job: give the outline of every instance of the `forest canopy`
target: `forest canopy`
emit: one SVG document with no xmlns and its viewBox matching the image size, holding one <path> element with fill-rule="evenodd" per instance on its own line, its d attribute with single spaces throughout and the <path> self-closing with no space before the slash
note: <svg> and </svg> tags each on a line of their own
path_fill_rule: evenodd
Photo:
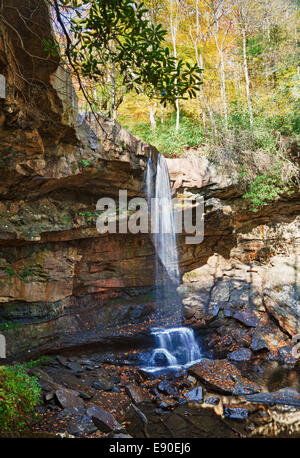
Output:
<svg viewBox="0 0 300 458">
<path fill-rule="evenodd" d="M 288 190 L 287 182 L 294 181 L 299 171 L 288 153 L 296 148 L 300 129 L 299 106 L 299 8 L 296 0 L 147 0 L 143 2 L 126 0 L 51 0 L 59 45 L 77 77 L 81 80 L 84 97 L 80 96 L 81 110 L 100 112 L 119 121 L 136 135 L 158 147 L 163 154 L 180 155 L 192 148 L 198 154 L 205 154 L 225 167 L 239 179 L 244 190 L 257 207 Z M 51 44 L 46 44 L 51 54 Z"/>
</svg>

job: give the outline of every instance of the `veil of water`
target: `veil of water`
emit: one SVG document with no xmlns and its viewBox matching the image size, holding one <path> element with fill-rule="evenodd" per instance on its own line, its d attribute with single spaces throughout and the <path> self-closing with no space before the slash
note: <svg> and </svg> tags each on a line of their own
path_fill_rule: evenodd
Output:
<svg viewBox="0 0 300 458">
<path fill-rule="evenodd" d="M 200 359 L 201 355 L 192 330 L 182 326 L 183 319 L 181 298 L 177 291 L 180 281 L 175 225 L 169 176 L 166 160 L 162 155 L 158 155 L 156 167 L 151 156 L 148 162 L 146 177 L 146 190 L 149 209 L 151 213 L 151 228 L 156 256 L 156 320 L 158 328 L 151 331 L 155 337 L 156 347 L 151 356 L 149 370 L 153 371 L 168 367 L 187 367 L 196 361 Z"/>
</svg>

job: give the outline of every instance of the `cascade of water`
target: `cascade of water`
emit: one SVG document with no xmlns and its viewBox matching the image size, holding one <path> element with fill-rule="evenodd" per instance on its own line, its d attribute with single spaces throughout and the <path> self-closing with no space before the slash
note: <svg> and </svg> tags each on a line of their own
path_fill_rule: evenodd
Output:
<svg viewBox="0 0 300 458">
<path fill-rule="evenodd" d="M 178 264 L 178 257 L 174 216 L 172 206 L 172 197 L 166 160 L 163 156 L 159 155 L 157 159 L 156 171 L 151 157 L 149 158 L 146 176 L 146 185 L 148 205 L 151 210 L 151 226 L 156 257 L 156 303 L 157 323 L 163 327 L 169 324 L 176 325 L 180 325 L 182 321 L 182 309 L 181 298 L 177 292 L 177 288 L 180 284 L 180 276 Z"/>
<path fill-rule="evenodd" d="M 151 156 L 148 162 L 146 176 L 146 190 L 149 210 L 151 211 L 151 226 L 156 257 L 156 300 L 157 322 L 160 327 L 159 329 L 153 329 L 152 333 L 155 337 L 156 347 L 151 356 L 149 370 L 158 370 L 163 367 L 187 367 L 202 357 L 192 330 L 182 326 L 182 302 L 176 288 L 180 285 L 180 277 L 174 216 L 172 204 L 172 197 L 167 164 L 165 158 L 161 155 L 157 156 L 156 170 Z"/>
</svg>

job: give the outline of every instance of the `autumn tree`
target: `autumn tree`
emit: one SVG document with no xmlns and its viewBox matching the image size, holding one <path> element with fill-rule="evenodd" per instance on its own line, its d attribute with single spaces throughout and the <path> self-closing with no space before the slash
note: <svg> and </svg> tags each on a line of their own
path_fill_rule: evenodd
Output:
<svg viewBox="0 0 300 458">
<path fill-rule="evenodd" d="M 172 55 L 168 47 L 164 46 L 165 37 L 167 33 L 160 24 L 154 25 L 149 18 L 149 13 L 142 3 L 125 0 L 50 0 L 56 14 L 57 21 L 63 32 L 66 42 L 64 53 L 70 66 L 79 81 L 83 77 L 99 84 L 104 82 L 107 71 L 107 62 L 111 67 L 110 77 L 113 83 L 116 68 L 122 76 L 122 82 L 127 91 L 134 89 L 138 93 L 143 89 L 149 97 L 156 98 L 163 104 L 170 103 L 177 105 L 179 98 L 184 98 L 188 92 L 192 97 L 198 89 L 200 80 L 200 72 L 197 65 L 191 65 Z M 68 24 L 65 20 L 64 12 L 67 12 Z M 85 90 L 80 82 L 81 90 Z"/>
</svg>

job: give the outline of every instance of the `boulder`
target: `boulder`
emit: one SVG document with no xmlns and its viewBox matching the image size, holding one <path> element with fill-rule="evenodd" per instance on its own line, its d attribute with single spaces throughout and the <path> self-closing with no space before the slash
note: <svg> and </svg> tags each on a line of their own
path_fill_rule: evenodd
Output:
<svg viewBox="0 0 300 458">
<path fill-rule="evenodd" d="M 178 392 L 177 388 L 172 386 L 167 380 L 162 380 L 158 385 L 158 390 L 165 394 L 172 396 L 173 395 L 177 395 L 178 393 Z"/>
<path fill-rule="evenodd" d="M 271 405 L 276 405 L 276 404 L 292 406 L 300 408 L 300 394 L 296 391 L 290 388 L 285 388 L 271 393 L 265 392 L 257 394 L 247 395 L 243 397 L 249 402 Z"/>
<path fill-rule="evenodd" d="M 95 425 L 92 420 L 91 417 L 86 414 L 78 417 L 76 417 L 69 421 L 67 429 L 68 433 L 69 433 L 75 436 L 79 436 L 84 435 L 91 434 L 97 431 L 98 428 Z"/>
<path fill-rule="evenodd" d="M 114 431 L 120 431 L 123 429 L 121 425 L 116 421 L 113 415 L 101 408 L 95 405 L 91 405 L 87 410 L 86 414 L 90 417 L 97 428 L 106 433 L 108 433 Z"/>
<path fill-rule="evenodd" d="M 217 397 L 210 396 L 205 399 L 205 403 L 210 405 L 217 406 L 221 400 Z"/>
<path fill-rule="evenodd" d="M 256 327 L 259 321 L 257 317 L 254 313 L 252 313 L 249 311 L 244 311 L 240 312 L 234 313 L 233 318 L 235 318 L 235 319 L 243 324 L 248 327 Z"/>
<path fill-rule="evenodd" d="M 151 398 L 147 389 L 138 386 L 133 384 L 128 384 L 125 386 L 125 390 L 127 394 L 134 403 L 136 405 L 138 405 L 152 401 L 151 400 Z"/>
<path fill-rule="evenodd" d="M 270 314 L 279 322 L 280 326 L 292 336 L 300 333 L 300 311 L 299 288 L 293 285 L 282 285 L 284 286 L 273 289 L 266 289 L 264 292 L 264 299 L 265 305 Z"/>
<path fill-rule="evenodd" d="M 92 383 L 92 387 L 96 389 L 97 390 L 107 391 L 111 391 L 113 389 L 114 385 L 109 379 L 103 377 L 99 377 Z"/>
<path fill-rule="evenodd" d="M 57 399 L 59 403 L 64 409 L 67 408 L 72 408 L 84 405 L 84 404 L 83 400 L 79 397 L 79 393 L 75 391 L 67 389 L 57 389 L 55 393 Z"/>
<path fill-rule="evenodd" d="M 248 418 L 249 414 L 248 410 L 247 409 L 242 407 L 232 406 L 229 405 L 224 407 L 224 413 L 225 417 L 232 419 L 242 420 Z"/>
<path fill-rule="evenodd" d="M 203 391 L 202 387 L 196 387 L 185 394 L 185 398 L 190 402 L 202 403 L 203 401 Z"/>
<path fill-rule="evenodd" d="M 227 357 L 230 361 L 234 361 L 236 362 L 243 361 L 247 361 L 251 360 L 252 356 L 252 354 L 251 350 L 245 348 L 241 348 L 241 349 L 234 351 L 228 354 Z"/>
<path fill-rule="evenodd" d="M 257 393 L 261 391 L 260 387 L 255 383 L 243 377 L 238 369 L 231 363 L 225 360 L 214 360 L 204 359 L 197 364 L 189 368 L 189 373 L 205 384 L 208 388 L 224 394 L 232 394 L 236 395 Z"/>
</svg>

